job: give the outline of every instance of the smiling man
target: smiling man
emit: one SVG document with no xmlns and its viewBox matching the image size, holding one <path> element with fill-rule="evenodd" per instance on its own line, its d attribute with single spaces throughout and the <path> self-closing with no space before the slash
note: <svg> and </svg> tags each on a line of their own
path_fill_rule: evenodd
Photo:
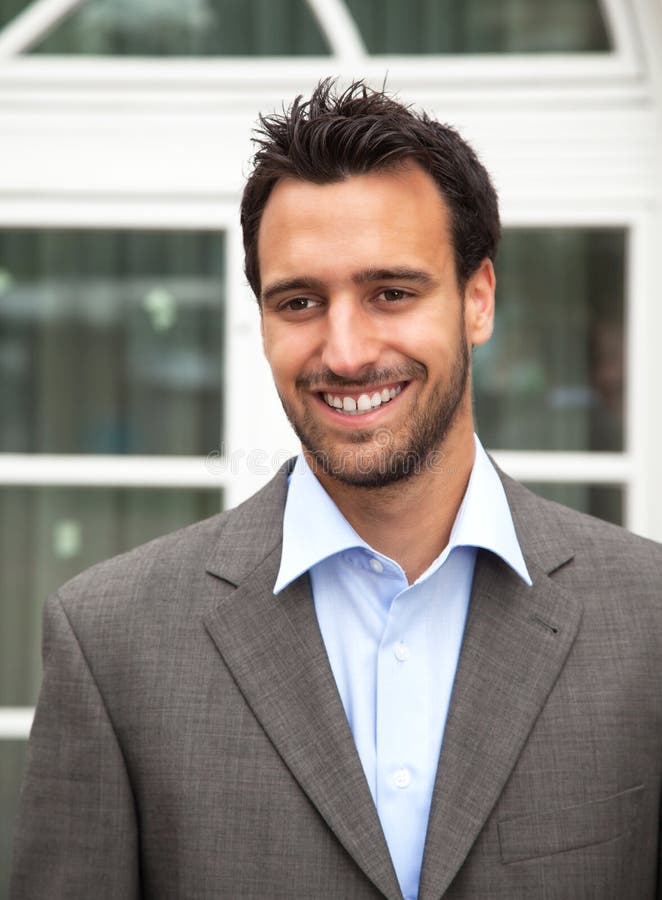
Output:
<svg viewBox="0 0 662 900">
<path fill-rule="evenodd" d="M 494 275 L 491 260 L 485 256 L 460 290 L 455 268 L 449 214 L 432 177 L 408 158 L 371 171 L 320 185 L 291 177 L 281 178 L 272 190 L 262 216 L 258 241 L 263 344 L 283 406 L 322 485 L 354 527 L 376 549 L 398 561 L 412 583 L 444 548 L 472 468 L 474 452 L 468 349 L 491 335 L 494 301 Z"/>
<path fill-rule="evenodd" d="M 470 354 L 492 334 L 499 217 L 495 191 L 480 161 L 455 131 L 358 82 L 343 92 L 326 82 L 283 114 L 262 118 L 255 164 L 241 202 L 247 275 L 258 301 L 264 347 L 283 406 L 301 442 L 301 454 L 243 506 L 99 565 L 63 587 L 45 606 L 44 684 L 35 718 L 17 832 L 11 898 L 256 898 L 436 900 L 651 900 L 662 896 L 658 867 L 662 747 L 662 547 L 541 499 L 497 471 L 473 431 Z"/>
</svg>

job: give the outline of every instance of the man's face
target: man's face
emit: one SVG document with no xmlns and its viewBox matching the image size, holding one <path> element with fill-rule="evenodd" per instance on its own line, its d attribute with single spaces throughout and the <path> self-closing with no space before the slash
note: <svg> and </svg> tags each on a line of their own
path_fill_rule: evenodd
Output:
<svg viewBox="0 0 662 900">
<path fill-rule="evenodd" d="M 322 185 L 286 178 L 276 184 L 265 208 L 259 232 L 258 252 L 262 292 L 262 328 L 264 347 L 282 404 L 304 448 L 310 451 L 322 472 L 345 483 L 370 487 L 387 484 L 431 466 L 455 429 L 471 426 L 470 345 L 486 341 L 491 332 L 494 282 L 491 264 L 486 261 L 467 283 L 464 302 L 457 289 L 447 210 L 431 177 L 415 164 L 407 164 L 385 172 L 350 177 L 341 182 Z"/>
</svg>

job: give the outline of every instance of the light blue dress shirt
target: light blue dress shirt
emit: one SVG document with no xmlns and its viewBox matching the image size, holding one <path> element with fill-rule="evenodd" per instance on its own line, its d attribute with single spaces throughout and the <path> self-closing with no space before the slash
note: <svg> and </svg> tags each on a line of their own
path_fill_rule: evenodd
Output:
<svg viewBox="0 0 662 900">
<path fill-rule="evenodd" d="M 531 585 L 501 481 L 477 438 L 476 455 L 467 490 L 453 525 L 448 545 L 412 586 L 398 563 L 372 549 L 353 529 L 302 458 L 298 458 L 290 478 L 284 516 L 282 557 L 274 594 L 308 570 L 310 575 L 315 609 L 332 670 L 405 899 L 416 900 L 433 788 L 468 608 L 477 548 L 484 548 L 500 556 L 527 584 Z"/>
</svg>

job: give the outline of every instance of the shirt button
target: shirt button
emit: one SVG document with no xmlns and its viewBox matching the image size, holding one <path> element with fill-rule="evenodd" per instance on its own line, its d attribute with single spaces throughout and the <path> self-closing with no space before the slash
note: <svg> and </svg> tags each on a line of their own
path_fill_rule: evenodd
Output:
<svg viewBox="0 0 662 900">
<path fill-rule="evenodd" d="M 405 789 L 410 785 L 411 779 L 411 775 L 408 769 L 404 768 L 400 768 L 394 773 L 393 780 L 395 786 L 401 789 Z"/>
<path fill-rule="evenodd" d="M 369 560 L 369 564 L 372 570 L 376 573 L 382 573 L 384 568 L 383 563 L 378 559 L 373 557 Z"/>
<path fill-rule="evenodd" d="M 394 653 L 397 660 L 401 662 L 404 662 L 410 659 L 411 653 L 410 648 L 406 644 L 402 642 L 398 642 L 394 648 Z"/>
</svg>

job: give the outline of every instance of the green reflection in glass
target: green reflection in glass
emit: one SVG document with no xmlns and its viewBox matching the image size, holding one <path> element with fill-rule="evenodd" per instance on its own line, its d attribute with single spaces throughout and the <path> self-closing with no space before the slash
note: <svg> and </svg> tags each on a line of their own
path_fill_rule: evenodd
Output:
<svg viewBox="0 0 662 900">
<path fill-rule="evenodd" d="M 497 262 L 497 306 L 495 331 L 490 341 L 474 352 L 475 409 L 479 433 L 486 447 L 497 449 L 538 450 L 623 451 L 624 395 L 625 390 L 624 329 L 625 233 L 622 229 L 544 228 L 506 231 Z"/>
<path fill-rule="evenodd" d="M 204 455 L 221 444 L 222 380 L 224 256 L 222 235 L 210 232 L 34 231 L 0 231 L 0 452 L 178 454 Z"/>
<path fill-rule="evenodd" d="M 534 492 L 544 497 L 580 511 L 619 525 L 624 525 L 623 496 L 623 490 L 621 486 L 584 484 L 527 482 L 526 485 Z"/>
<path fill-rule="evenodd" d="M 611 49 L 598 0 L 557 0 L 551 3 L 546 0 L 346 0 L 370 52 L 376 54 L 544 53 L 555 52 L 604 52 Z"/>
<path fill-rule="evenodd" d="M 0 740 L 0 897 L 7 897 L 11 860 L 14 821 L 17 813 L 19 792 L 26 761 L 27 745 L 26 741 L 8 740 Z"/>
<path fill-rule="evenodd" d="M 30 0 L 0 0 L 0 29 L 10 22 L 12 19 L 30 5 Z"/>
<path fill-rule="evenodd" d="M 99 561 L 190 523 L 217 513 L 221 507 L 222 495 L 218 490 L 24 487 L 5 487 L 0 490 L 0 596 L 2 600 L 0 628 L 0 705 L 31 705 L 35 702 L 40 678 L 40 631 L 41 609 L 48 594 L 79 571 Z"/>
<path fill-rule="evenodd" d="M 159 56 L 201 56 L 328 55 L 328 47 L 305 0 L 187 0 L 95 0 L 88 0 L 31 52 L 55 54 L 73 54 Z"/>
</svg>

